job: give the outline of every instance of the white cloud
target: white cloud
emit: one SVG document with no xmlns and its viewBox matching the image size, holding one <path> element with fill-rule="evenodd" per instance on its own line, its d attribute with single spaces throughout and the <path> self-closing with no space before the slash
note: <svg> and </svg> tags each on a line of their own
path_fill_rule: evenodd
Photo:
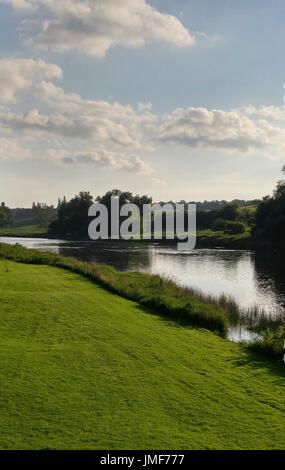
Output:
<svg viewBox="0 0 285 470">
<path fill-rule="evenodd" d="M 23 147 L 20 143 L 16 142 L 12 139 L 4 137 L 0 137 L 0 159 L 25 159 L 30 157 L 31 156 L 29 151 Z"/>
<path fill-rule="evenodd" d="M 137 174 L 148 174 L 152 172 L 152 168 L 137 155 L 127 156 L 104 150 L 105 149 L 97 149 L 86 153 L 72 154 L 72 153 L 62 149 L 59 150 L 54 149 L 46 151 L 45 158 L 46 158 L 61 164 L 68 165 L 83 165 L 92 166 L 96 165 L 100 167 L 116 170 L 125 170 L 125 171 Z"/>
<path fill-rule="evenodd" d="M 138 101 L 137 106 L 138 110 L 141 111 L 150 111 L 152 108 L 152 103 L 150 102 L 147 103 L 139 102 Z"/>
<path fill-rule="evenodd" d="M 272 106 L 261 106 L 257 108 L 258 107 L 252 106 L 246 106 L 242 108 L 240 108 L 240 112 L 245 114 L 256 119 L 259 118 L 263 118 L 274 121 L 285 121 L 285 106 L 281 106 L 279 107 L 271 105 Z"/>
<path fill-rule="evenodd" d="M 0 60 L 0 97 L 7 102 L 13 102 L 19 91 L 25 91 L 40 103 L 37 109 L 30 109 L 27 113 L 12 111 L 6 106 L 0 106 L 0 158 L 14 158 L 17 154 L 26 159 L 31 155 L 38 158 L 42 155 L 57 163 L 73 165 L 96 165 L 112 169 L 119 169 L 136 173 L 146 174 L 151 172 L 151 168 L 138 154 L 152 150 L 154 144 L 169 144 L 234 152 L 238 153 L 259 151 L 268 156 L 285 150 L 285 107 L 263 106 L 258 108 L 251 106 L 229 111 L 201 108 L 176 109 L 172 113 L 161 115 L 151 113 L 151 103 L 137 103 L 136 107 L 103 101 L 86 100 L 76 93 L 66 93 L 63 88 L 44 80 L 62 77 L 61 69 L 55 65 L 28 59 Z M 164 184 L 157 178 L 153 178 L 153 183 Z"/>
<path fill-rule="evenodd" d="M 59 52 L 76 49 L 98 57 L 103 57 L 108 50 L 117 45 L 121 45 L 129 47 L 138 47 L 150 40 L 160 40 L 172 43 L 179 47 L 190 46 L 195 43 L 195 39 L 176 17 L 165 13 L 161 13 L 151 6 L 144 0 L 83 0 L 79 1 L 71 0 L 0 0 L 5 3 L 9 3 L 24 16 L 26 25 L 29 18 L 34 22 L 36 14 L 41 22 L 41 28 L 29 42 L 37 47 L 50 48 Z M 32 12 L 32 17 L 29 17 L 29 12 Z"/>
<path fill-rule="evenodd" d="M 150 125 L 148 119 L 149 113 L 137 114 L 133 108 L 115 103 L 88 101 L 75 94 L 65 94 L 61 88 L 48 84 L 46 97 L 43 93 L 44 99 L 53 109 L 51 114 L 42 114 L 35 108 L 26 113 L 15 113 L 0 110 L 0 124 L 2 136 L 16 136 L 26 142 L 43 149 L 47 152 L 56 145 L 62 151 L 56 151 L 56 159 L 67 164 L 93 164 L 143 173 L 147 173 L 149 169 L 139 157 L 129 155 L 140 148 L 140 153 L 152 149 L 151 143 L 160 143 L 186 146 L 190 148 L 203 148 L 241 153 L 259 151 L 266 155 L 285 151 L 285 126 L 273 120 L 250 117 L 240 111 L 208 110 L 204 108 L 177 109 L 173 113 L 161 116 L 153 116 Z M 264 106 L 261 113 L 270 114 Z M 276 110 L 275 116 L 282 114 L 282 110 Z M 154 182 L 159 183 L 158 178 Z"/>
<path fill-rule="evenodd" d="M 0 123 L 3 128 L 19 133 L 23 133 L 31 137 L 32 135 L 36 138 L 41 138 L 45 139 L 48 135 L 57 137 L 64 140 L 71 140 L 78 139 L 84 142 L 94 143 L 95 142 L 109 147 L 129 149 L 137 149 L 141 147 L 143 137 L 139 128 L 135 125 L 130 125 L 130 129 L 125 122 L 117 122 L 114 120 L 86 114 L 69 114 L 59 113 L 46 115 L 39 112 L 38 109 L 33 109 L 24 114 L 16 113 L 0 113 Z"/>
<path fill-rule="evenodd" d="M 36 109 L 31 109 L 25 113 L 13 112 L 6 108 L 0 109 L 0 127 L 2 135 L 11 136 L 16 136 L 31 148 L 31 154 L 37 158 L 42 155 L 53 162 L 68 165 L 95 165 L 116 170 L 122 170 L 138 174 L 148 174 L 153 170 L 140 156 L 132 154 L 139 149 L 150 149 L 147 136 L 147 131 L 143 128 L 157 118 L 148 112 L 137 113 L 131 106 L 125 106 L 118 103 L 110 103 L 103 101 L 84 100 L 81 96 L 75 93 L 67 93 L 61 88 L 49 82 L 40 82 L 29 91 L 37 100 L 48 106 L 50 112 L 43 113 Z M 15 149 L 15 153 L 20 152 L 20 148 Z M 59 149 L 54 150 L 55 146 Z"/>
<path fill-rule="evenodd" d="M 158 178 L 153 177 L 152 179 L 151 177 L 152 182 L 159 185 L 165 185 L 166 183 L 165 181 Z"/>
<path fill-rule="evenodd" d="M 1 0 L 1 3 L 11 4 L 15 9 L 21 9 L 25 10 L 25 9 L 29 10 L 33 9 L 33 5 L 31 1 L 29 0 Z"/>
<path fill-rule="evenodd" d="M 91 145 L 96 144 L 112 150 L 136 150 L 142 148 L 152 150 L 148 127 L 156 121 L 157 117 L 149 112 L 138 113 L 130 106 L 125 106 L 118 103 L 109 103 L 105 101 L 97 101 L 85 100 L 79 95 L 75 93 L 67 93 L 61 88 L 47 82 L 41 82 L 32 89 L 35 98 L 50 107 L 51 113 L 41 114 L 38 109 L 31 109 L 28 113 L 0 112 L 0 123 L 3 129 L 22 133 L 38 139 L 52 137 L 63 140 L 80 140 L 84 145 L 87 140 Z"/>
<path fill-rule="evenodd" d="M 244 152 L 259 150 L 264 151 L 269 149 L 284 150 L 285 146 L 285 131 L 284 127 L 273 125 L 270 120 L 262 119 L 252 119 L 247 115 L 250 113 L 244 113 L 239 110 L 228 111 L 218 110 L 209 110 L 205 108 L 191 108 L 185 109 L 177 109 L 172 113 L 164 116 L 162 124 L 158 128 L 158 140 L 167 143 L 182 145 L 192 147 L 216 149 Z M 266 107 L 262 108 L 263 115 L 265 115 Z"/>
<path fill-rule="evenodd" d="M 9 102 L 15 102 L 15 95 L 19 92 L 27 89 L 32 86 L 35 81 L 46 79 L 61 78 L 62 72 L 60 68 L 56 65 L 47 63 L 41 60 L 37 61 L 30 59 L 6 59 L 0 61 L 0 101 L 8 103 Z"/>
<path fill-rule="evenodd" d="M 64 89 L 55 85 L 51 82 L 42 82 L 37 85 L 34 93 L 37 99 L 46 103 L 53 109 L 69 114 L 80 113 L 91 115 L 95 115 L 100 118 L 118 118 L 121 120 L 128 118 L 135 118 L 135 112 L 131 106 L 125 106 L 118 103 L 110 103 L 106 101 L 100 101 L 84 100 L 79 94 L 73 93 L 65 93 Z"/>
</svg>

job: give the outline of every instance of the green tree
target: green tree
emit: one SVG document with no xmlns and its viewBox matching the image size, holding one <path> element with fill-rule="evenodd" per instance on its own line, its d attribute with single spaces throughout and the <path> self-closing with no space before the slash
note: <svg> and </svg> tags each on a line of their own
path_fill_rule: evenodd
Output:
<svg viewBox="0 0 285 470">
<path fill-rule="evenodd" d="M 115 197 L 119 198 L 119 204 L 120 208 L 126 204 L 134 204 L 138 206 L 141 210 L 144 204 L 152 204 L 152 198 L 146 195 L 141 196 L 137 195 L 133 195 L 131 192 L 125 191 L 126 192 L 116 189 L 112 189 L 114 190 L 109 191 L 104 195 L 102 197 L 98 196 L 96 200 L 100 203 L 105 205 L 110 212 L 111 206 L 111 197 Z"/>
<path fill-rule="evenodd" d="M 13 217 L 11 209 L 10 209 L 6 206 L 4 202 L 2 202 L 0 208 L 0 214 L 1 212 L 0 219 L 0 226 L 3 227 L 11 226 L 13 223 Z"/>
<path fill-rule="evenodd" d="M 91 220 L 88 216 L 88 211 L 90 207 L 94 202 L 93 198 L 90 192 L 83 191 L 67 202 L 64 196 L 63 200 L 59 200 L 59 204 L 57 210 L 57 219 L 50 224 L 49 229 L 49 235 L 64 238 L 81 238 L 86 239 L 88 236 L 88 227 L 91 221 Z M 109 231 L 111 226 L 110 222 L 111 214 L 111 198 L 115 197 L 119 198 L 119 208 L 128 203 L 135 204 L 140 208 L 145 204 L 152 202 L 152 198 L 145 195 L 144 196 L 134 195 L 131 192 L 114 189 L 96 198 L 96 202 L 103 204 L 107 207 L 109 216 Z"/>
<path fill-rule="evenodd" d="M 53 236 L 68 238 L 70 237 L 87 238 L 88 234 L 88 228 L 90 221 L 88 215 L 88 211 L 90 207 L 94 202 L 92 195 L 86 191 L 82 191 L 67 203 L 64 197 L 57 212 L 58 218 L 49 225 L 49 234 Z"/>
<path fill-rule="evenodd" d="M 284 250 L 285 230 L 285 180 L 283 179 L 278 182 L 272 197 L 268 196 L 264 197 L 262 201 L 258 205 L 255 216 L 255 222 L 253 230 L 253 234 L 256 240 L 258 247 L 263 248 L 272 248 L 280 250 Z M 285 175 L 285 165 L 282 170 Z"/>
<path fill-rule="evenodd" d="M 32 208 L 34 216 L 34 220 L 40 227 L 47 228 L 50 223 L 56 218 L 56 211 L 52 205 L 50 206 L 45 203 L 36 203 L 38 204 L 33 203 Z"/>
<path fill-rule="evenodd" d="M 140 209 L 140 213 L 142 217 L 143 204 L 152 204 L 152 198 L 146 195 L 141 196 L 137 195 L 133 195 L 130 191 L 123 191 L 116 189 L 112 189 L 114 190 L 109 191 L 104 195 L 102 197 L 98 196 L 96 201 L 106 206 L 108 210 L 108 221 L 109 233 L 111 233 L 111 198 L 116 196 L 119 200 L 119 206 L 120 210 L 125 204 L 134 204 Z M 128 217 L 120 217 L 120 222 L 121 222 Z M 142 230 L 142 225 L 141 228 Z"/>
<path fill-rule="evenodd" d="M 227 224 L 227 221 L 223 219 L 219 218 L 217 219 L 215 219 L 213 223 L 212 228 L 215 231 L 223 231 L 225 228 Z"/>
<path fill-rule="evenodd" d="M 238 204 L 234 203 L 227 203 L 219 212 L 219 218 L 230 221 L 235 221 L 238 219 L 239 215 L 239 208 Z"/>
<path fill-rule="evenodd" d="M 4 207 L 0 207 L 0 227 L 4 227 L 7 220 L 7 215 L 4 209 L 2 208 Z"/>
<path fill-rule="evenodd" d="M 242 222 L 234 221 L 229 221 L 225 223 L 227 224 L 226 225 L 224 229 L 225 232 L 231 234 L 240 234 L 245 232 L 245 226 Z"/>
</svg>

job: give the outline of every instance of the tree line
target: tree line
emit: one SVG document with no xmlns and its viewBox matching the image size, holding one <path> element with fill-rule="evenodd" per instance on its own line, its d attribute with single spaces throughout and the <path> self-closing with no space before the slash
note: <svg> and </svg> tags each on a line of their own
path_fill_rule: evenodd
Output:
<svg viewBox="0 0 285 470">
<path fill-rule="evenodd" d="M 285 180 L 281 179 L 277 184 L 272 196 L 266 196 L 261 201 L 253 200 L 247 205 L 238 203 L 238 200 L 223 204 L 219 209 L 205 210 L 197 209 L 197 226 L 198 230 L 222 231 L 226 234 L 241 234 L 248 230 L 251 234 L 257 248 L 266 249 L 283 249 L 285 237 Z M 49 224 L 49 235 L 59 237 L 86 238 L 90 221 L 88 214 L 89 207 L 96 201 L 107 206 L 110 218 L 111 196 L 119 198 L 121 208 L 125 204 L 136 204 L 141 210 L 144 204 L 152 204 L 152 198 L 146 195 L 141 196 L 115 189 L 94 199 L 89 192 L 83 191 L 67 202 L 65 198 L 59 202 L 56 219 Z M 187 228 L 187 213 L 185 219 L 185 228 Z M 163 217 L 163 228 L 167 225 Z M 282 170 L 285 175 L 285 165 Z"/>
<path fill-rule="evenodd" d="M 82 191 L 68 202 L 67 202 L 65 197 L 59 204 L 57 211 L 57 219 L 52 222 L 49 226 L 49 235 L 52 236 L 67 238 L 86 238 L 88 233 L 88 227 L 90 223 L 90 217 L 88 217 L 88 211 L 90 206 L 96 202 L 104 205 L 108 208 L 109 228 L 111 225 L 111 198 L 116 196 L 119 200 L 119 204 L 120 210 L 124 204 L 136 204 L 141 210 L 144 204 L 152 204 L 152 198 L 146 195 L 140 196 L 127 191 L 121 191 L 117 189 L 113 189 L 102 196 L 98 196 L 94 199 L 90 192 L 86 191 Z"/>
<path fill-rule="evenodd" d="M 261 201 L 255 200 L 251 201 L 235 200 L 229 203 L 225 201 L 205 201 L 197 204 L 197 229 L 221 232 L 228 234 L 240 234 L 250 230 L 256 248 L 263 249 L 284 249 L 285 231 L 285 179 L 281 179 L 277 184 L 272 196 L 265 196 Z M 134 204 L 142 210 L 144 204 L 152 204 L 152 198 L 147 195 L 135 195 L 128 191 L 114 189 L 101 196 L 93 197 L 89 191 L 82 191 L 69 201 L 64 197 L 58 200 L 57 207 L 43 203 L 33 203 L 32 209 L 33 219 L 36 224 L 47 229 L 49 236 L 53 237 L 87 239 L 89 221 L 88 212 L 91 205 L 97 202 L 107 206 L 109 217 L 111 217 L 111 197 L 118 197 L 120 209 L 124 204 Z M 21 209 L 11 210 L 2 202 L 0 208 L 0 227 L 5 227 L 13 225 L 15 211 L 21 211 Z M 166 213 L 163 217 L 163 231 L 166 226 Z M 214 206 L 214 209 L 200 209 L 204 203 L 204 207 Z M 187 210 L 185 216 L 185 229 L 187 229 Z M 285 165 L 281 170 L 285 176 Z M 171 200 L 167 203 L 175 204 Z M 161 201 L 161 205 L 168 204 Z M 109 218 L 109 227 L 112 222 Z M 187 204 L 184 200 L 179 202 Z"/>
<path fill-rule="evenodd" d="M 284 250 L 285 240 L 285 179 L 281 179 L 277 184 L 272 196 L 265 196 L 256 209 L 255 222 L 252 232 L 255 239 L 257 247 L 263 249 L 269 249 Z M 282 171 L 283 175 L 285 175 L 285 166 L 283 166 Z"/>
<path fill-rule="evenodd" d="M 90 223 L 90 217 L 88 217 L 88 208 L 95 202 L 102 204 L 108 209 L 108 219 L 109 232 L 111 232 L 111 198 L 116 196 L 119 200 L 119 204 L 120 210 L 124 204 L 135 204 L 139 209 L 142 217 L 143 204 L 152 204 L 152 198 L 146 195 L 141 196 L 132 194 L 131 192 L 124 192 L 117 189 L 113 189 L 105 194 L 94 199 L 90 192 L 83 191 L 67 202 L 65 198 L 59 202 L 57 213 L 57 218 L 49 226 L 49 235 L 53 237 L 70 238 L 86 238 L 88 233 L 88 227 Z M 246 229 L 247 215 L 247 211 L 240 212 L 238 203 L 228 203 L 218 210 L 206 211 L 197 210 L 197 225 L 198 229 L 203 229 L 222 230 L 225 232 L 233 234 L 243 233 Z M 162 217 L 162 229 L 165 233 L 167 213 L 165 212 Z M 186 203 L 185 204 L 185 231 L 188 227 L 188 215 Z M 120 216 L 120 222 L 127 218 Z M 162 207 L 166 203 L 159 203 Z M 174 202 L 169 204 L 175 205 Z"/>
</svg>

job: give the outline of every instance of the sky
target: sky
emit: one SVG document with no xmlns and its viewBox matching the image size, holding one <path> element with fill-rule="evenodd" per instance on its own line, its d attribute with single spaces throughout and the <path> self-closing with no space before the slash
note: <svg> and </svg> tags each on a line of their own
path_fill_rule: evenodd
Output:
<svg viewBox="0 0 285 470">
<path fill-rule="evenodd" d="M 0 0 L 0 199 L 11 207 L 30 207 L 33 201 L 56 204 L 59 197 L 71 198 L 81 190 L 89 190 L 95 197 L 115 188 L 153 196 L 155 201 L 255 199 L 271 193 L 281 176 L 285 147 L 284 64 L 282 47 L 285 38 L 284 19 L 285 1 L 242 0 L 119 0 Z"/>
</svg>

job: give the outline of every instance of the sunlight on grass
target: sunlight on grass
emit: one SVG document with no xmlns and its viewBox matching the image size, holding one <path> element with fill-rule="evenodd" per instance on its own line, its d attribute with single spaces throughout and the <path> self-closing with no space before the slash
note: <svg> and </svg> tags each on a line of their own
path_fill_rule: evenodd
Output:
<svg viewBox="0 0 285 470">
<path fill-rule="evenodd" d="M 0 408 L 0 449 L 172 449 L 276 449 L 284 447 L 282 365 L 266 359 L 240 345 L 229 342 L 206 330 L 181 327 L 146 307 L 108 292 L 79 274 L 49 266 L 19 264 L 9 260 L 9 273 L 0 272 Z"/>
</svg>

